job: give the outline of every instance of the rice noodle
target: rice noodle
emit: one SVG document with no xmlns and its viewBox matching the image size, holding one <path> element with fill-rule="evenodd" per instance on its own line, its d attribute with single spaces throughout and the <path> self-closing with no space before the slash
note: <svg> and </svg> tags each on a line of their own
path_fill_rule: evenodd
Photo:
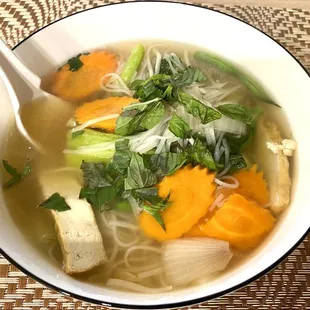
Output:
<svg viewBox="0 0 310 310">
<path fill-rule="evenodd" d="M 216 178 L 215 179 L 215 183 L 221 186 L 226 188 L 230 188 L 235 189 L 239 187 L 239 181 L 235 178 L 231 176 L 224 176 L 220 178 L 222 179 Z M 227 183 L 222 180 L 229 180 L 234 182 L 232 183 Z"/>
<path fill-rule="evenodd" d="M 211 212 L 217 207 L 218 207 L 219 203 L 223 201 L 222 200 L 225 198 L 224 194 L 220 194 L 215 200 L 209 208 L 208 211 Z"/>
<path fill-rule="evenodd" d="M 111 278 L 107 281 L 106 285 L 109 286 L 115 287 L 132 291 L 149 294 L 156 294 L 166 292 L 172 290 L 172 286 L 163 287 L 159 288 L 152 288 L 148 287 L 135 283 L 124 280 Z"/>
<path fill-rule="evenodd" d="M 111 119 L 117 118 L 120 115 L 115 113 L 116 114 L 111 114 L 104 116 L 99 117 L 89 120 L 78 126 L 72 129 L 72 132 L 74 132 L 82 130 L 90 126 L 99 122 Z"/>
<path fill-rule="evenodd" d="M 164 268 L 163 267 L 160 267 L 152 269 L 151 270 L 139 273 L 137 275 L 139 279 L 142 279 L 156 275 L 157 275 L 164 272 Z"/>
<path fill-rule="evenodd" d="M 128 268 L 132 268 L 133 267 L 129 264 L 128 259 L 129 255 L 134 251 L 140 250 L 146 250 L 161 254 L 161 250 L 159 248 L 152 246 L 148 246 L 136 245 L 131 247 L 126 251 L 124 256 L 125 264 Z"/>
<path fill-rule="evenodd" d="M 114 92 L 121 93 L 125 93 L 126 95 L 131 97 L 133 94 L 133 93 L 124 82 L 120 76 L 118 74 L 114 73 L 108 73 L 101 78 L 100 83 L 100 87 L 104 90 L 108 92 Z"/>
<path fill-rule="evenodd" d="M 190 66 L 189 55 L 188 50 L 185 50 L 184 53 L 184 62 L 186 66 Z"/>
</svg>

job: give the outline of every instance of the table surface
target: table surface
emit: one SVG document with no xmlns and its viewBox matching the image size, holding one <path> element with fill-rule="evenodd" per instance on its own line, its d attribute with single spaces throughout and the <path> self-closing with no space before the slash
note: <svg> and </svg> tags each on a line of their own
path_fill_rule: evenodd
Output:
<svg viewBox="0 0 310 310">
<path fill-rule="evenodd" d="M 310 310 L 310 234 L 289 257 L 275 269 L 256 281 L 233 293 L 192 308 L 197 309 L 275 310 Z M 310 72 L 310 0 L 190 0 L 193 2 L 198 3 L 235 16 L 259 28 L 275 38 L 303 63 Z M 0 0 L 0 37 L 9 43 L 12 47 L 36 30 L 53 21 L 78 11 L 105 3 L 114 2 L 111 0 Z M 99 306 L 95 306 L 66 297 L 59 293 L 51 291 L 25 275 L 0 255 L 0 310 L 86 310 L 104 309 Z"/>
</svg>

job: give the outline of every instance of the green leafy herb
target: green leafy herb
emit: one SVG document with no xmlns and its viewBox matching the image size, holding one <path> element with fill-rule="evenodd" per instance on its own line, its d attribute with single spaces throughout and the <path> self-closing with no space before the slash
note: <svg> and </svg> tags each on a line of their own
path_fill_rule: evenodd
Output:
<svg viewBox="0 0 310 310">
<path fill-rule="evenodd" d="M 29 161 L 28 160 L 22 172 L 21 173 L 17 171 L 17 169 L 10 165 L 7 160 L 2 160 L 3 166 L 7 173 L 11 175 L 12 178 L 7 182 L 3 185 L 3 188 L 9 188 L 19 183 L 21 180 L 32 172 L 32 168 Z"/>
<path fill-rule="evenodd" d="M 186 93 L 182 91 L 178 91 L 178 99 L 180 103 L 184 106 L 188 113 L 189 113 L 195 117 L 199 118 L 203 124 L 206 124 L 210 122 L 221 118 L 221 113 L 207 106 L 206 106 L 198 100 Z"/>
<path fill-rule="evenodd" d="M 139 132 L 144 131 L 153 127 L 160 122 L 164 114 L 165 110 L 163 103 L 160 101 L 155 101 L 151 103 L 144 105 L 134 105 L 131 109 L 129 105 L 117 119 L 116 127 L 115 132 L 123 136 L 134 134 Z"/>
<path fill-rule="evenodd" d="M 113 158 L 111 162 L 109 163 L 108 168 L 113 170 L 120 174 L 125 176 L 127 174 L 127 170 L 129 166 L 132 154 L 132 153 L 129 148 L 129 139 L 125 139 L 123 140 L 116 141 L 115 145 L 115 149 L 116 151 Z"/>
<path fill-rule="evenodd" d="M 188 158 L 189 161 L 194 164 L 199 164 L 204 166 L 211 170 L 217 170 L 217 166 L 210 151 L 208 149 L 206 144 L 202 142 L 197 138 L 193 146 L 188 146 L 186 150 Z"/>
<path fill-rule="evenodd" d="M 230 174 L 234 173 L 239 170 L 246 168 L 247 166 L 246 162 L 242 156 L 243 155 L 231 155 L 229 159 L 230 164 L 230 168 L 228 172 Z"/>
<path fill-rule="evenodd" d="M 69 64 L 69 70 L 73 72 L 77 71 L 84 65 L 83 63 L 80 59 L 80 56 L 83 54 L 78 54 L 77 56 L 73 57 L 70 59 L 69 59 L 67 63 Z"/>
<path fill-rule="evenodd" d="M 142 209 L 152 215 L 165 231 L 166 231 L 165 225 L 161 216 L 161 212 L 167 208 L 170 204 L 169 200 L 170 198 L 170 193 L 168 194 L 166 198 L 162 199 L 162 198 L 158 196 L 158 189 L 154 187 L 150 188 L 139 189 L 134 191 L 134 195 L 139 197 L 144 203 L 141 204 Z"/>
<path fill-rule="evenodd" d="M 46 200 L 39 205 L 41 207 L 48 209 L 54 210 L 60 212 L 66 211 L 71 209 L 69 205 L 68 205 L 63 197 L 58 193 L 54 193 Z"/>
<path fill-rule="evenodd" d="M 113 181 L 107 172 L 105 167 L 104 164 L 100 163 L 90 163 L 83 161 L 82 166 L 81 164 L 81 169 L 83 172 L 84 179 L 88 187 L 92 189 L 95 189 L 99 187 L 105 187 L 110 186 Z"/>
<path fill-rule="evenodd" d="M 139 189 L 142 188 L 153 186 L 157 181 L 156 177 L 152 172 L 151 170 L 146 168 L 144 164 L 143 158 L 140 154 L 136 153 L 133 153 L 131 159 L 130 164 L 128 168 L 127 177 L 125 180 L 124 184 L 125 190 Z"/>
<path fill-rule="evenodd" d="M 169 63 L 166 59 L 162 59 L 161 62 L 160 69 L 159 73 L 162 74 L 169 75 L 173 75 L 173 73 L 170 67 Z"/>
<path fill-rule="evenodd" d="M 140 101 L 147 101 L 156 98 L 160 98 L 163 100 L 173 101 L 177 99 L 177 89 L 180 88 L 191 85 L 192 83 L 204 81 L 205 77 L 199 69 L 195 68 L 188 67 L 183 70 L 179 71 L 176 75 L 158 74 L 154 75 L 138 85 L 135 89 L 135 93 L 134 97 L 140 99 Z"/>
<path fill-rule="evenodd" d="M 169 122 L 169 129 L 174 135 L 183 139 L 188 138 L 189 135 L 191 130 L 190 127 L 187 122 L 186 122 L 181 118 L 175 114 L 174 114 L 172 118 Z"/>
<path fill-rule="evenodd" d="M 84 198 L 94 207 L 98 210 L 100 211 L 104 210 L 105 211 L 110 209 L 110 207 L 106 208 L 106 204 L 110 202 L 115 198 L 116 198 L 118 193 L 113 185 L 109 185 L 111 186 L 99 187 L 94 189 L 89 187 L 82 188 L 80 192 L 79 199 L 83 199 Z"/>
<path fill-rule="evenodd" d="M 238 104 L 225 104 L 217 107 L 218 110 L 225 116 L 230 118 L 244 123 L 251 127 L 255 126 L 255 123 L 257 118 L 262 112 L 261 108 L 255 107 L 248 107 Z"/>
<path fill-rule="evenodd" d="M 72 136 L 71 134 L 72 139 L 73 139 L 83 134 L 84 134 L 85 131 L 84 130 L 80 130 L 78 131 L 72 132 Z"/>
<path fill-rule="evenodd" d="M 178 153 L 166 152 L 164 153 L 148 155 L 144 155 L 144 157 L 148 163 L 150 170 L 159 178 L 161 178 L 167 175 L 169 175 L 173 173 L 180 168 L 186 163 L 186 157 L 184 153 Z"/>
</svg>

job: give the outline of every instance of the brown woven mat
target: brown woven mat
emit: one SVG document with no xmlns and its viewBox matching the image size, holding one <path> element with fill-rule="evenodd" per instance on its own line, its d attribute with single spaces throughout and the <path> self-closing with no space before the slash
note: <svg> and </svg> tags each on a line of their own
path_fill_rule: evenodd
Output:
<svg viewBox="0 0 310 310">
<path fill-rule="evenodd" d="M 194 307 L 192 309 L 257 309 L 261 310 L 272 309 L 290 310 L 297 309 L 310 309 L 310 236 L 280 265 L 274 270 L 246 287 L 231 294 Z M 272 36 L 287 48 L 310 70 L 310 12 L 299 9 L 280 9 L 268 7 L 213 5 L 207 4 L 210 7 L 237 17 L 261 29 Z M 0 36 L 12 47 L 36 30 L 49 23 L 60 18 L 84 9 L 101 5 L 110 1 L 90 0 L 78 0 L 74 1 L 66 0 L 0 0 Z M 25 275 L 0 255 L 0 309 L 19 310 L 52 310 L 61 309 L 65 310 L 74 309 L 86 310 L 105 309 L 99 306 L 95 306 L 69 298 L 46 288 Z"/>
</svg>

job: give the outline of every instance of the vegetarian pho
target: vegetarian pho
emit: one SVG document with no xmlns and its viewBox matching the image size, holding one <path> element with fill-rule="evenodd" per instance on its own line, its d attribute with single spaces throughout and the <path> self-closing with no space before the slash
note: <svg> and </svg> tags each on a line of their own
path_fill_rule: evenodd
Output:
<svg viewBox="0 0 310 310">
<path fill-rule="evenodd" d="M 49 102 L 33 102 L 37 109 L 60 109 L 56 120 L 38 118 L 24 110 L 22 116 L 26 127 L 33 138 L 49 148 L 46 154 L 35 152 L 14 128 L 6 142 L 7 153 L 3 165 L 6 172 L 4 190 L 8 205 L 17 224 L 28 239 L 55 264 L 63 267 L 64 272 L 85 281 L 114 288 L 145 293 L 160 293 L 207 281 L 217 277 L 235 261 L 250 254 L 264 239 L 277 223 L 279 216 L 289 205 L 291 185 L 289 159 L 296 148 L 280 108 L 255 80 L 224 59 L 195 47 L 175 43 L 137 44 L 132 42 L 77 55 L 46 78 L 44 85 L 46 90 L 68 102 L 65 107 Z M 279 128 L 279 117 L 283 118 L 286 128 Z"/>
</svg>

